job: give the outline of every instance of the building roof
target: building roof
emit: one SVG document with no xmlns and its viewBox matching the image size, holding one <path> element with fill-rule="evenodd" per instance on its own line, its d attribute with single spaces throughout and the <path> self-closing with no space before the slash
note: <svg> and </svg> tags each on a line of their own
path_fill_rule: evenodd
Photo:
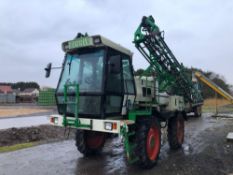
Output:
<svg viewBox="0 0 233 175">
<path fill-rule="evenodd" d="M 6 85 L 0 85 L 0 92 L 3 93 L 12 93 L 13 91 L 11 87 L 12 86 Z"/>
</svg>

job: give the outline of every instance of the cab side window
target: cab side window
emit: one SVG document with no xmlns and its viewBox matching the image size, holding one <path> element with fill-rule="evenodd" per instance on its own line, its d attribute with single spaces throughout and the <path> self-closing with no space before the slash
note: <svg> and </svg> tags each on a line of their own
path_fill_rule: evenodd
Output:
<svg viewBox="0 0 233 175">
<path fill-rule="evenodd" d="M 132 72 L 132 67 L 130 65 L 129 59 L 122 59 L 123 75 L 124 88 L 124 92 L 130 94 L 135 94 L 134 83 L 134 78 Z"/>
<path fill-rule="evenodd" d="M 121 84 L 122 80 L 121 71 L 121 57 L 119 55 L 115 55 L 110 57 L 108 63 L 108 75 L 107 86 L 107 90 L 108 92 L 119 93 L 121 94 L 122 92 L 122 88 Z"/>
</svg>

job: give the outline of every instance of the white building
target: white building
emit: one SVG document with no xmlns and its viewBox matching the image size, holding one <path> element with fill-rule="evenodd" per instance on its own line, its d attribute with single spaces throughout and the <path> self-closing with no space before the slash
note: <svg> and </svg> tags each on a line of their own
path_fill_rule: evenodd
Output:
<svg viewBox="0 0 233 175">
<path fill-rule="evenodd" d="M 38 97 L 39 95 L 39 90 L 35 88 L 30 88 L 26 89 L 18 94 L 20 95 L 18 96 L 33 96 Z"/>
</svg>

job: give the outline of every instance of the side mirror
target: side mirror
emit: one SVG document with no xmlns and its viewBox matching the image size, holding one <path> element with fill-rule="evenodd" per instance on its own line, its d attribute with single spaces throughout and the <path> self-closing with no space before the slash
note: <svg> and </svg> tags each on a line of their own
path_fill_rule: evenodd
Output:
<svg viewBox="0 0 233 175">
<path fill-rule="evenodd" d="M 45 75 L 46 79 L 47 78 L 50 76 L 52 65 L 52 63 L 49 63 L 45 69 L 46 74 Z"/>
<path fill-rule="evenodd" d="M 109 62 L 108 67 L 110 73 L 115 74 L 119 74 L 121 71 L 121 58 L 118 54 L 117 56 L 112 56 L 109 58 Z"/>
</svg>

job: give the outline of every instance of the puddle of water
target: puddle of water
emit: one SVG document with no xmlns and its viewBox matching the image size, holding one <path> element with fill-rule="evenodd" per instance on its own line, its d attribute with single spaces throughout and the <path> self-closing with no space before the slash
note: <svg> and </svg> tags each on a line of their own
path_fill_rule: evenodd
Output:
<svg viewBox="0 0 233 175">
<path fill-rule="evenodd" d="M 24 127 L 35 126 L 43 124 L 49 124 L 49 121 L 47 116 L 34 116 L 30 117 L 24 117 L 12 118 L 8 118 L 0 119 L 0 129 L 5 129 L 15 127 Z"/>
<path fill-rule="evenodd" d="M 193 147 L 192 149 L 191 145 L 187 144 L 184 144 L 182 147 L 183 152 L 186 156 L 192 154 L 193 152 Z"/>
</svg>

